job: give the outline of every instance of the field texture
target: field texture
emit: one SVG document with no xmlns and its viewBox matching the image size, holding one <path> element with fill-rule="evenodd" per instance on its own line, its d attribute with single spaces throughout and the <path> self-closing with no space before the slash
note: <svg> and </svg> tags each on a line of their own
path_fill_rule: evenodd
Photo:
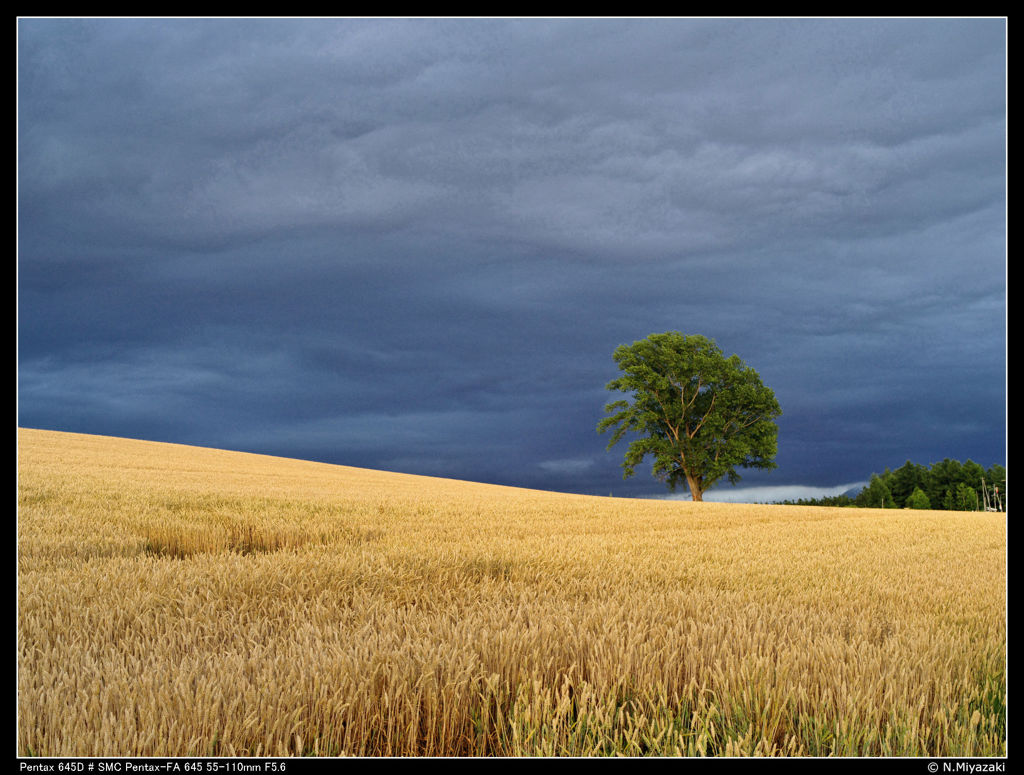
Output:
<svg viewBox="0 0 1024 775">
<path fill-rule="evenodd" d="M 568 755 L 1005 756 L 1006 524 L 1004 514 L 864 510 L 630 500 L 558 494 L 372 471 L 216 450 L 34 430 L 18 431 L 18 753 L 23 756 L 386 755 Z"/>
</svg>

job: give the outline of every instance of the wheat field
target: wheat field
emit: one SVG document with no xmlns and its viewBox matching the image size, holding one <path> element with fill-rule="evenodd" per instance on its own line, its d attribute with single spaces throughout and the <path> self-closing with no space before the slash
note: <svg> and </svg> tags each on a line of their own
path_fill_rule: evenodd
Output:
<svg viewBox="0 0 1024 775">
<path fill-rule="evenodd" d="M 746 756 L 1005 756 L 1006 526 L 1004 514 L 868 510 L 619 499 L 524 490 L 193 447 L 19 428 L 17 545 L 18 753 L 22 756 Z"/>
</svg>

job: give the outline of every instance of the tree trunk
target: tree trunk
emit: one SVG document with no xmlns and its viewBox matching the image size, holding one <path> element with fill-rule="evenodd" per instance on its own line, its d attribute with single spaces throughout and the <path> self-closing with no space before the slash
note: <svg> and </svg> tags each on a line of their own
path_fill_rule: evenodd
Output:
<svg viewBox="0 0 1024 775">
<path fill-rule="evenodd" d="M 703 489 L 700 480 L 696 477 L 687 472 L 686 477 L 688 485 L 693 501 L 698 502 L 702 502 Z"/>
</svg>

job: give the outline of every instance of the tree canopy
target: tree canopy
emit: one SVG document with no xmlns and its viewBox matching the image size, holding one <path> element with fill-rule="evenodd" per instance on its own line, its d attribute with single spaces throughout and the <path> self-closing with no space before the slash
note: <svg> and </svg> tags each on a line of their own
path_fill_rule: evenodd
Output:
<svg viewBox="0 0 1024 775">
<path fill-rule="evenodd" d="M 915 509 L 931 509 L 931 504 L 928 497 L 920 487 L 916 487 L 912 493 L 906 500 L 906 508 Z"/>
<path fill-rule="evenodd" d="M 776 418 L 782 413 L 773 392 L 763 384 L 759 375 L 736 355 L 726 357 L 713 341 L 702 336 L 671 331 L 618 347 L 612 355 L 623 375 L 606 384 L 608 389 L 630 394 L 630 398 L 609 403 L 605 407 L 606 416 L 597 426 L 599 432 L 613 431 L 608 450 L 630 432 L 640 436 L 628 445 L 623 464 L 624 478 L 634 475 L 636 466 L 649 454 L 654 458 L 652 473 L 672 489 L 685 480 L 694 501 L 702 501 L 704 492 L 724 476 L 734 485 L 740 478 L 736 467 L 766 469 L 776 468 L 777 432 Z"/>
<path fill-rule="evenodd" d="M 892 471 L 887 468 L 880 474 L 872 474 L 870 482 L 854 499 L 853 505 L 864 507 L 899 507 L 973 511 L 987 506 L 986 497 L 993 503 L 993 508 L 1006 509 L 1006 471 L 1002 465 L 994 464 L 987 470 L 969 459 L 964 463 L 954 459 L 945 458 L 928 466 L 913 463 L 909 460 L 902 466 Z M 921 506 L 926 500 L 929 506 Z M 818 502 L 808 502 L 814 506 Z"/>
<path fill-rule="evenodd" d="M 859 506 L 874 508 L 895 508 L 896 504 L 886 480 L 892 476 L 887 468 L 883 477 L 873 473 L 868 484 L 858 495 L 856 501 Z"/>
</svg>

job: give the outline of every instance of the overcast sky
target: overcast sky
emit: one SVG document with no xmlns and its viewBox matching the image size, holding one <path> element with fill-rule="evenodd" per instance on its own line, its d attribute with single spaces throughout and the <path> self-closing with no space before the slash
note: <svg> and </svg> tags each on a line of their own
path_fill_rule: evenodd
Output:
<svg viewBox="0 0 1024 775">
<path fill-rule="evenodd" d="M 1006 23 L 1005 19 L 877 20 L 80 20 L 18 20 L 18 425 L 225 448 L 405 472 L 583 493 L 658 496 L 667 492 L 645 463 L 629 481 L 621 478 L 625 442 L 609 451 L 598 432 L 616 347 L 668 329 L 707 336 L 757 370 L 782 405 L 776 471 L 745 472 L 739 488 L 723 483 L 706 498 L 767 499 L 841 491 L 885 467 L 952 459 L 1006 463 Z"/>
</svg>

